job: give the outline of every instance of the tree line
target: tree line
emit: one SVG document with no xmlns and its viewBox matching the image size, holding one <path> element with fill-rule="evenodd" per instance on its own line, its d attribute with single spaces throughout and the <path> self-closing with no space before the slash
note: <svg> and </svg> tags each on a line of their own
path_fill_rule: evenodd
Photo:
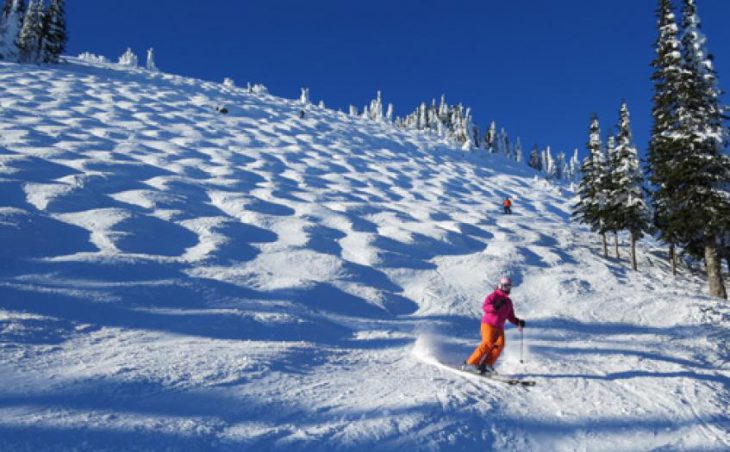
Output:
<svg viewBox="0 0 730 452">
<path fill-rule="evenodd" d="M 655 43 L 656 57 L 652 62 L 654 91 L 652 112 L 653 124 L 644 173 L 648 176 L 649 190 L 645 186 L 636 149 L 632 142 L 628 110 L 625 103 L 621 106 L 618 136 L 609 138 L 606 145 L 602 145 L 598 117 L 592 117 L 589 131 L 588 154 L 582 165 L 583 175 L 578 191 L 579 199 L 573 216 L 601 234 L 607 255 L 606 234 L 625 230 L 629 232 L 632 244 L 632 268 L 636 270 L 635 242 L 647 231 L 654 232 L 668 246 L 670 259 L 675 275 L 678 252 L 696 260 L 705 260 L 710 295 L 728 299 L 722 275 L 722 258 L 730 265 L 730 157 L 727 153 L 728 133 L 724 106 L 720 102 L 721 92 L 711 56 L 707 50 L 707 40 L 702 32 L 695 0 L 682 0 L 681 23 L 677 18 L 672 0 L 658 0 L 657 18 L 658 37 Z"/>
<path fill-rule="evenodd" d="M 580 165 L 577 148 L 569 159 L 563 151 L 554 156 L 549 145 L 541 150 L 535 143 L 526 159 L 519 136 L 513 143 L 504 128 L 498 129 L 493 120 L 483 134 L 473 120 L 471 109 L 460 104 L 449 104 L 443 94 L 438 103 L 433 98 L 430 103 L 423 102 L 411 113 L 403 117 L 393 117 L 393 104 L 384 107 L 380 90 L 375 98 L 361 110 L 350 104 L 349 111 L 350 116 L 391 123 L 399 129 L 423 131 L 451 141 L 466 151 L 480 151 L 486 154 L 500 155 L 519 163 L 525 163 L 532 168 L 544 174 L 546 178 L 555 180 L 572 181 L 579 177 Z M 300 99 L 308 104 L 308 96 L 305 100 L 304 93 Z"/>
</svg>

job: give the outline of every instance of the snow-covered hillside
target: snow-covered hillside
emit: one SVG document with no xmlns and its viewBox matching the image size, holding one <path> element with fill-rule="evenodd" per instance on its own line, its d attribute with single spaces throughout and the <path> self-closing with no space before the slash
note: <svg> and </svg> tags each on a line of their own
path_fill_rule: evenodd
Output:
<svg viewBox="0 0 730 452">
<path fill-rule="evenodd" d="M 452 149 L 430 137 L 314 107 L 300 120 L 298 102 L 176 76 L 72 62 L 55 68 L 0 63 L 0 450 L 662 450 L 727 450 L 730 446 L 729 308 L 720 301 L 703 296 L 704 284 L 699 275 L 672 277 L 657 247 L 641 243 L 640 273 L 631 273 L 626 262 L 601 258 L 597 236 L 570 222 L 571 195 L 536 178 L 526 166 Z M 449 370 L 439 363 L 461 363 L 478 343 L 481 301 L 502 274 L 512 275 L 517 315 L 527 320 L 522 364 L 518 331 L 507 329 L 507 349 L 497 368 L 500 373 L 537 380 L 535 388 L 515 388 Z M 499 202 L 508 194 L 514 201 L 514 216 L 501 215 Z"/>
</svg>

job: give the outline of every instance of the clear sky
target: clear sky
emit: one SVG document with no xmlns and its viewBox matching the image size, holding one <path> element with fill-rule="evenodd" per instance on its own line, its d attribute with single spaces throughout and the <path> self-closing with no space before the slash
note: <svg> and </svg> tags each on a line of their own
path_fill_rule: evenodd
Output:
<svg viewBox="0 0 730 452">
<path fill-rule="evenodd" d="M 350 103 L 361 108 L 381 89 L 385 102 L 393 102 L 396 115 L 408 114 L 422 101 L 446 94 L 448 102 L 472 106 L 474 119 L 483 130 L 492 119 L 507 130 L 512 140 L 520 136 L 524 147 L 551 145 L 556 150 L 584 149 L 590 114 L 598 113 L 604 131 L 616 124 L 621 98 L 628 100 L 637 144 L 643 153 L 649 140 L 652 87 L 650 63 L 654 55 L 656 0 L 614 0 L 599 2 L 584 0 L 310 0 L 123 0 L 73 0 L 66 3 L 70 38 L 66 52 L 74 55 L 86 50 L 115 59 L 129 46 L 143 59 L 146 48 L 155 47 L 157 65 L 162 71 L 216 81 L 228 76 L 243 86 L 247 81 L 264 83 L 274 95 L 296 99 L 301 87 L 309 87 L 312 100 L 346 111 Z M 730 90 L 730 0 L 697 0 L 700 15 L 724 90 Z"/>
</svg>

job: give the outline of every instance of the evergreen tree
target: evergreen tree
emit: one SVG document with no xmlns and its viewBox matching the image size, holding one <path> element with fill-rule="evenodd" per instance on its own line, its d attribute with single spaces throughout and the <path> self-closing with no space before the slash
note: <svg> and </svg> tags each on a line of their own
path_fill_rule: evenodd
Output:
<svg viewBox="0 0 730 452">
<path fill-rule="evenodd" d="M 683 0 L 682 71 L 677 108 L 678 132 L 675 136 L 682 143 L 671 159 L 671 170 L 672 186 L 677 188 L 675 195 L 676 203 L 671 206 L 679 212 L 671 218 L 675 229 L 685 231 L 682 239 L 688 251 L 704 248 L 704 258 L 707 269 L 710 295 L 727 299 L 718 256 L 718 244 L 730 216 L 730 201 L 726 197 L 726 187 L 730 180 L 730 159 L 724 152 L 727 142 L 727 132 L 724 123 L 724 112 L 720 100 L 720 92 L 711 58 L 706 51 L 706 39 L 701 31 L 695 0 Z"/>
<path fill-rule="evenodd" d="M 580 170 L 580 163 L 578 149 L 576 148 L 571 159 L 569 164 L 570 178 L 571 181 L 575 181 L 577 177 Z"/>
<path fill-rule="evenodd" d="M 309 88 L 301 88 L 301 92 L 299 102 L 300 100 L 300 103 L 306 106 L 310 104 L 310 101 Z"/>
<path fill-rule="evenodd" d="M 44 29 L 44 14 L 42 0 L 31 0 L 28 6 L 18 40 L 19 54 L 19 61 L 25 63 L 36 63 L 40 61 L 44 37 L 43 35 Z"/>
<path fill-rule="evenodd" d="M 518 136 L 516 142 L 514 149 L 514 158 L 516 162 L 521 163 L 523 159 L 523 152 L 520 138 Z"/>
<path fill-rule="evenodd" d="M 672 180 L 673 164 L 673 156 L 681 151 L 681 142 L 676 137 L 678 126 L 677 112 L 682 71 L 681 43 L 678 37 L 679 30 L 670 0 L 659 0 L 659 6 L 657 10 L 658 22 L 658 37 L 655 44 L 656 57 L 652 64 L 654 71 L 652 77 L 655 91 L 652 110 L 653 124 L 647 159 L 648 164 L 649 180 L 655 189 L 652 195 L 652 201 L 654 213 L 653 222 L 658 231 L 662 240 L 669 244 L 669 253 L 673 271 L 676 275 L 676 245 L 680 243 L 681 230 L 675 228 L 676 223 L 671 218 L 678 213 L 675 207 L 678 183 Z"/>
<path fill-rule="evenodd" d="M 604 177 L 604 159 L 600 135 L 600 126 L 598 117 L 594 115 L 591 119 L 589 134 L 589 140 L 587 144 L 588 156 L 583 160 L 582 171 L 583 176 L 579 184 L 578 193 L 579 200 L 574 209 L 572 216 L 582 223 L 590 226 L 592 230 L 601 234 L 604 247 L 604 255 L 607 256 L 606 229 L 603 216 L 603 206 L 602 181 Z"/>
<path fill-rule="evenodd" d="M 497 136 L 496 128 L 496 124 L 493 120 L 485 134 L 485 138 L 484 143 L 485 149 L 490 153 L 496 153 L 496 142 Z"/>
<path fill-rule="evenodd" d="M 369 108 L 365 107 L 367 108 L 364 110 L 368 112 L 367 117 L 372 120 L 377 121 L 382 121 L 384 117 L 382 99 L 381 91 L 379 89 L 376 94 L 376 98 L 370 101 Z"/>
<path fill-rule="evenodd" d="M 557 177 L 557 173 L 554 159 L 552 155 L 550 146 L 547 146 L 542 152 L 541 159 L 541 163 L 543 171 L 548 179 L 554 179 Z"/>
<path fill-rule="evenodd" d="M 511 148 L 508 135 L 505 129 L 501 127 L 498 137 L 497 141 L 498 141 L 499 148 L 498 152 L 504 154 L 507 158 L 511 158 Z"/>
<path fill-rule="evenodd" d="M 15 62 L 19 61 L 20 56 L 19 41 L 19 36 L 24 22 L 25 10 L 24 0 L 6 0 L 0 18 L 0 60 Z"/>
<path fill-rule="evenodd" d="M 555 177 L 559 180 L 563 180 L 566 176 L 566 158 L 564 152 L 560 151 L 557 155 L 555 162 Z"/>
<path fill-rule="evenodd" d="M 616 146 L 613 152 L 614 168 L 614 184 L 613 191 L 610 195 L 611 212 L 615 220 L 616 230 L 629 230 L 631 242 L 631 261 L 633 270 L 637 270 L 636 249 L 636 242 L 648 228 L 647 207 L 644 199 L 643 180 L 639 163 L 638 152 L 633 143 L 630 121 L 630 117 L 627 105 L 623 102 L 620 109 L 619 131 L 616 140 Z"/>
<path fill-rule="evenodd" d="M 614 236 L 614 245 L 616 258 L 620 259 L 619 241 L 618 232 L 623 229 L 624 218 L 623 215 L 623 210 L 617 208 L 617 203 L 618 181 L 620 178 L 619 164 L 615 135 L 609 135 L 606 142 L 606 148 L 603 177 L 600 184 L 601 200 L 601 215 L 604 223 L 604 227 L 607 232 L 612 232 Z"/>
<path fill-rule="evenodd" d="M 534 144 L 530 152 L 530 157 L 528 162 L 528 166 L 538 171 L 542 171 L 541 161 L 538 146 L 537 144 Z"/>
<path fill-rule="evenodd" d="M 43 36 L 42 43 L 41 58 L 44 63 L 58 63 L 67 43 L 67 38 L 65 14 L 65 0 L 51 0 L 50 4 L 44 16 L 43 25 Z"/>
<path fill-rule="evenodd" d="M 157 72 L 159 71 L 156 65 L 155 60 L 154 49 L 150 48 L 147 52 L 146 69 L 149 71 L 153 72 Z M 230 85 L 230 87 L 234 87 L 233 82 L 231 79 Z"/>
<path fill-rule="evenodd" d="M 474 147 L 479 148 L 481 147 L 481 140 L 479 128 L 476 124 L 472 124 L 472 142 L 474 146 Z"/>
</svg>

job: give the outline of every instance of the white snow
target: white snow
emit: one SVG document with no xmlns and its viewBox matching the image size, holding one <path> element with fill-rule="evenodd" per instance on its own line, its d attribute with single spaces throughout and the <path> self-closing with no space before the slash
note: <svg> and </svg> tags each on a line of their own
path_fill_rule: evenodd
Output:
<svg viewBox="0 0 730 452">
<path fill-rule="evenodd" d="M 686 450 L 730 449 L 728 304 L 705 296 L 702 275 L 685 272 L 674 280 L 661 247 L 650 241 L 640 241 L 640 272 L 630 272 L 628 262 L 602 258 L 598 236 L 570 222 L 572 193 L 534 177 L 532 169 L 497 156 L 473 156 L 429 136 L 396 130 L 383 121 L 372 121 L 309 105 L 305 118 L 299 118 L 302 103 L 243 88 L 69 57 L 71 63 L 53 68 L 0 63 L 0 390 L 0 450 Z M 496 366 L 500 373 L 538 381 L 530 390 L 495 384 L 447 368 L 465 359 L 479 341 L 480 302 L 503 273 L 512 276 L 517 315 L 527 320 L 522 350 L 520 333 L 508 327 L 506 352 Z M 505 195 L 514 199 L 513 216 L 500 214 Z"/>
</svg>

